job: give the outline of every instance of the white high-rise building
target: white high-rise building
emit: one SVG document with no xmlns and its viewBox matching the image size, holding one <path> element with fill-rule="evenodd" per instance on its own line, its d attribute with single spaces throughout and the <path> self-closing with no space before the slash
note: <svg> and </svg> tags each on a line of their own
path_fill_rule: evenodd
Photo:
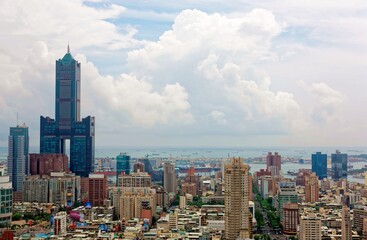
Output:
<svg viewBox="0 0 367 240">
<path fill-rule="evenodd" d="M 7 225 L 11 223 L 12 211 L 12 184 L 10 181 L 9 176 L 6 175 L 6 171 L 5 167 L 0 167 L 0 227 L 3 226 Z"/>
</svg>

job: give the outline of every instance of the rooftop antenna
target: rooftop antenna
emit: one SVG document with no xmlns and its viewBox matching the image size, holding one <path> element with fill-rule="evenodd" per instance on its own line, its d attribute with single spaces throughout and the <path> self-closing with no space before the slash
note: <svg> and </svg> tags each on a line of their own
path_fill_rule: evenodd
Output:
<svg viewBox="0 0 367 240">
<path fill-rule="evenodd" d="M 18 115 L 18 111 L 17 114 L 17 126 L 19 126 Z"/>
<path fill-rule="evenodd" d="M 70 53 L 70 48 L 69 43 L 68 41 L 67 52 L 68 53 Z"/>
</svg>

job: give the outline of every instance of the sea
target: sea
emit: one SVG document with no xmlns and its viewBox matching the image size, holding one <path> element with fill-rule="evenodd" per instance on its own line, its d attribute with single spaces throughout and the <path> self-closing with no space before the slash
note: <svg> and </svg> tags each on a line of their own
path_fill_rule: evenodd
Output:
<svg viewBox="0 0 367 240">
<path fill-rule="evenodd" d="M 170 159 L 225 159 L 229 157 L 241 157 L 245 159 L 252 159 L 266 156 L 268 152 L 277 152 L 281 155 L 283 160 L 287 158 L 295 160 L 302 159 L 306 163 L 299 163 L 303 161 L 282 162 L 282 172 L 287 176 L 287 171 L 296 171 L 299 169 L 311 169 L 310 157 L 312 153 L 319 152 L 325 153 L 329 156 L 337 150 L 350 156 L 357 156 L 361 154 L 367 154 L 367 147 L 232 147 L 234 148 L 226 147 L 227 148 L 219 147 L 130 147 L 113 147 L 101 146 L 95 148 L 95 158 L 114 158 L 121 153 L 126 153 L 133 158 L 141 158 L 146 157 L 151 158 Z M 265 167 L 265 164 L 257 163 L 249 163 L 251 172 L 257 171 Z M 6 161 L 7 157 L 7 147 L 0 147 L 0 161 Z M 354 169 L 359 169 L 364 168 L 367 162 L 350 162 Z M 364 183 L 364 179 L 348 176 L 349 181 Z M 38 147 L 30 147 L 29 153 L 38 153 L 39 151 Z"/>
</svg>

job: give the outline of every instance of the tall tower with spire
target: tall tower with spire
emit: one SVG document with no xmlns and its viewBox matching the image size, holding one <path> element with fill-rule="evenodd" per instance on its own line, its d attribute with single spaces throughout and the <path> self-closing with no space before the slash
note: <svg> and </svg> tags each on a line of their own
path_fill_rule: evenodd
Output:
<svg viewBox="0 0 367 240">
<path fill-rule="evenodd" d="M 70 170 L 79 176 L 87 177 L 92 170 L 94 163 L 94 139 L 95 135 L 94 126 L 95 122 L 94 117 L 89 116 L 85 118 L 81 119 L 80 115 L 81 105 L 81 65 L 73 57 L 70 52 L 70 48 L 68 44 L 66 53 L 63 58 L 56 61 L 56 66 L 55 119 L 41 116 L 40 122 L 40 153 L 66 153 L 66 141 L 70 139 Z"/>
</svg>

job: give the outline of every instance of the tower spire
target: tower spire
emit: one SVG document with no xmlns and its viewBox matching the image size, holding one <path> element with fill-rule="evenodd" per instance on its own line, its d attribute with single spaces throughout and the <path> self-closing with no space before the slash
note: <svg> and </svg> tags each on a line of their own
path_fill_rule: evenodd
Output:
<svg viewBox="0 0 367 240">
<path fill-rule="evenodd" d="M 68 41 L 67 49 L 67 53 L 70 53 L 70 48 L 69 43 Z"/>
</svg>

